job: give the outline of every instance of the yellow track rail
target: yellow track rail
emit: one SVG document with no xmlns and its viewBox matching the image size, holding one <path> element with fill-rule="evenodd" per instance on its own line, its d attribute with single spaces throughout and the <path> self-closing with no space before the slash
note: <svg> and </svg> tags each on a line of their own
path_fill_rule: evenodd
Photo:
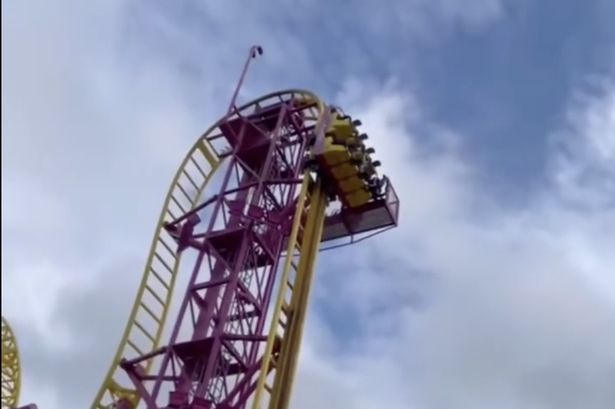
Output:
<svg viewBox="0 0 615 409">
<path fill-rule="evenodd" d="M 92 404 L 91 409 L 108 408 L 120 399 L 128 399 L 136 407 L 140 398 L 119 366 L 121 359 L 136 357 L 152 351 L 159 347 L 173 292 L 180 263 L 180 255 L 173 240 L 163 227 L 165 223 L 175 219 L 196 206 L 206 186 L 220 163 L 209 144 L 203 136 L 192 148 L 177 171 L 163 205 L 163 209 L 160 215 L 140 286 L 127 325 L 108 373 Z M 149 364 L 144 371 L 149 374 L 151 368 Z"/>
<path fill-rule="evenodd" d="M 312 182 L 310 176 L 306 175 L 295 215 L 287 250 L 287 254 L 268 338 L 253 403 L 253 409 L 262 409 L 267 401 L 269 409 L 288 409 L 299 353 L 312 281 L 319 247 L 323 231 L 327 199 L 320 182 Z M 293 256 L 298 249 L 300 258 L 296 264 Z"/>
<path fill-rule="evenodd" d="M 175 176 L 164 202 L 163 209 L 159 218 L 139 289 L 124 332 L 113 360 L 101 387 L 95 397 L 90 409 L 110 409 L 119 399 L 128 399 L 135 409 L 141 399 L 119 365 L 123 358 L 130 359 L 150 352 L 159 348 L 162 334 L 167 317 L 180 263 L 180 256 L 177 252 L 175 243 L 163 227 L 164 223 L 173 219 L 194 208 L 198 204 L 205 189 L 221 162 L 214 148 L 205 139 L 217 128 L 217 123 L 207 131 L 192 148 L 182 163 Z M 240 113 L 246 107 L 272 99 L 279 95 L 291 95 L 316 102 L 317 118 L 325 111 L 325 105 L 315 94 L 301 90 L 286 90 L 266 95 L 239 108 Z M 151 361 L 144 369 L 145 374 L 152 374 Z"/>
<path fill-rule="evenodd" d="M 2 317 L 1 331 L 2 341 L 2 357 L 1 380 L 1 405 L 2 409 L 12 409 L 16 407 L 19 399 L 21 383 L 21 372 L 19 358 L 19 354 L 16 341 L 14 334 L 7 321 Z"/>
<path fill-rule="evenodd" d="M 297 244 L 300 254 L 295 281 L 292 287 L 286 287 L 292 291 L 290 307 L 286 315 L 286 331 L 280 346 L 279 361 L 274 380 L 272 397 L 269 408 L 282 409 L 288 409 L 295 376 L 301 343 L 308 307 L 309 297 L 312 286 L 318 252 L 323 232 L 327 199 L 320 182 L 316 182 L 311 192 L 311 201 L 304 233 Z"/>
</svg>

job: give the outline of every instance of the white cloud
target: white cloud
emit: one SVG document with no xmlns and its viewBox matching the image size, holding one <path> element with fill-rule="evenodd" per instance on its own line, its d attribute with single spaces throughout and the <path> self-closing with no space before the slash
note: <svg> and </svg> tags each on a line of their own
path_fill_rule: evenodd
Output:
<svg viewBox="0 0 615 409">
<path fill-rule="evenodd" d="M 575 204 L 596 207 L 615 207 L 615 87 L 612 80 L 597 79 L 589 90 L 585 89 L 576 93 L 571 109 L 567 113 L 567 125 L 551 139 L 557 152 L 553 158 L 553 177 L 562 198 Z"/>
<path fill-rule="evenodd" d="M 19 322 L 25 323 L 41 336 L 49 333 L 56 332 L 56 336 L 48 342 L 53 346 L 64 347 L 67 342 L 66 335 L 54 329 L 52 324 L 54 306 L 59 302 L 58 294 L 68 286 L 70 278 L 55 266 L 43 262 L 38 264 L 32 263 L 25 263 L 21 265 L 12 265 L 7 263 L 9 269 L 14 272 L 3 280 L 5 284 L 2 291 L 3 305 L 13 307 L 20 306 Z"/>
<path fill-rule="evenodd" d="M 466 2 L 461 0 L 417 0 L 409 2 L 394 2 L 395 9 L 402 22 L 407 23 L 407 27 L 421 27 L 425 35 L 434 37 L 434 33 L 429 30 L 428 23 L 433 24 L 433 20 L 440 21 L 444 30 L 448 25 L 460 26 L 469 30 L 479 30 L 501 18 L 504 13 L 503 1 L 499 0 L 482 0 L 470 2 Z M 424 17 L 429 15 L 431 19 Z"/>
<path fill-rule="evenodd" d="M 528 207 L 517 211 L 496 208 L 484 188 L 473 184 L 471 165 L 458 165 L 462 158 L 452 143 L 440 144 L 440 152 L 426 157 L 417 154 L 417 144 L 431 134 L 413 132 L 417 124 L 424 128 L 430 119 L 413 110 L 413 101 L 385 86 L 351 110 L 367 124 L 378 155 L 386 163 L 395 163 L 386 170 L 396 183 L 402 202 L 400 229 L 361 249 L 361 256 L 337 260 L 336 267 L 346 262 L 350 267 L 335 270 L 330 274 L 345 274 L 343 279 L 326 278 L 324 293 L 361 318 L 360 340 L 339 340 L 338 352 L 345 343 L 363 345 L 362 350 L 340 360 L 323 348 L 321 359 L 334 368 L 368 401 L 375 400 L 371 406 L 446 408 L 458 406 L 470 408 L 506 407 L 551 408 L 608 408 L 615 398 L 610 380 L 615 372 L 615 279 L 614 239 L 615 217 L 614 206 L 590 206 L 596 197 L 611 198 L 608 184 L 591 185 L 591 195 L 577 195 L 574 206 L 564 199 L 571 189 L 579 189 L 576 178 L 561 184 L 560 173 L 593 167 L 611 168 L 608 141 L 613 134 L 609 120 L 613 88 L 571 104 L 569 118 L 556 135 L 565 134 L 575 149 L 565 162 L 558 160 L 569 153 L 556 143 L 549 154 L 558 165 L 552 172 L 555 183 L 544 187 L 541 194 L 530 200 Z M 418 309 L 400 307 L 398 294 L 409 294 L 425 286 L 416 280 L 416 272 L 429 272 L 428 305 Z M 407 391 L 404 402 L 396 401 Z M 380 265 L 381 260 L 397 260 Z"/>
</svg>

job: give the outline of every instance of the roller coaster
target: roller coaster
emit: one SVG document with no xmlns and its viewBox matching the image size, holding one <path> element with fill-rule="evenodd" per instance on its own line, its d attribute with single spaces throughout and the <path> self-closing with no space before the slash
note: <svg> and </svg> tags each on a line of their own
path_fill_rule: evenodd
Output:
<svg viewBox="0 0 615 409">
<path fill-rule="evenodd" d="M 252 47 L 225 115 L 196 141 L 179 167 L 166 196 L 138 291 L 123 335 L 106 376 L 90 409 L 244 409 L 285 409 L 289 407 L 318 252 L 358 242 L 398 226 L 399 202 L 389 178 L 378 174 L 379 161 L 372 158 L 376 151 L 366 145 L 368 136 L 360 132 L 361 122 L 345 114 L 340 107 L 329 105 L 312 92 L 291 89 L 270 94 L 238 107 L 236 102 L 251 61 L 262 53 L 262 47 Z M 18 408 L 20 381 L 19 357 L 13 332 L 2 318 L 2 409 Z M 186 271 L 187 284 L 173 325 L 167 328 L 168 337 L 163 338 L 178 275 Z M 191 253 L 188 268 L 180 267 L 180 259 Z"/>
</svg>

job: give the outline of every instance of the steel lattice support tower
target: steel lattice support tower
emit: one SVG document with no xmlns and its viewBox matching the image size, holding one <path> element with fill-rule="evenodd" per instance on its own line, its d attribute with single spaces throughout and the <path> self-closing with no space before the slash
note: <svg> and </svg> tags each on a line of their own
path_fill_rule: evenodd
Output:
<svg viewBox="0 0 615 409">
<path fill-rule="evenodd" d="M 246 409 L 288 409 L 317 257 L 323 242 L 335 243 L 327 249 L 356 242 L 398 226 L 399 201 L 387 177 L 376 174 L 379 161 L 371 159 L 375 149 L 365 145 L 367 135 L 358 131 L 359 123 L 337 107 L 327 105 L 311 92 L 299 90 L 276 91 L 238 108 L 236 100 L 251 59 L 262 53 L 261 47 L 252 47 L 226 114 L 196 141 L 177 171 L 163 205 L 137 294 L 121 339 L 106 376 L 92 404 L 92 409 Z M 16 343 L 8 325 L 2 319 L 2 409 L 12 409 L 17 405 L 20 373 Z M 166 342 L 162 342 L 183 254 L 189 253 L 194 259 L 176 319 Z M 20 409 L 37 409 L 33 404 Z"/>
<path fill-rule="evenodd" d="M 298 90 L 276 92 L 237 108 L 235 102 L 251 58 L 261 52 L 260 47 L 253 47 L 226 115 L 199 138 L 182 163 L 167 194 L 140 285 L 125 331 L 104 382 L 94 400 L 92 409 L 133 409 L 144 406 L 148 409 L 244 409 L 250 404 L 253 409 L 288 409 L 317 255 L 323 242 L 347 240 L 346 245 L 396 227 L 398 214 L 398 199 L 387 178 L 378 176 L 374 169 L 379 163 L 370 159 L 374 150 L 363 143 L 367 136 L 356 131 L 359 122 L 346 115 L 338 108 L 328 106 L 311 92 Z M 180 303 L 178 315 L 168 339 L 161 345 L 181 258 L 189 252 L 194 258 L 187 286 Z M 332 212 L 327 210 L 332 200 L 341 205 Z"/>
<path fill-rule="evenodd" d="M 321 114 L 313 96 L 290 93 L 273 95 L 224 118 L 207 140 L 212 146 L 225 145 L 229 152 L 218 155 L 227 162 L 225 173 L 219 192 L 213 199 L 167 226 L 185 251 L 196 251 L 198 256 L 180 312 L 168 345 L 157 352 L 127 362 L 123 364 L 149 408 L 161 406 L 160 393 L 164 383 L 173 383 L 169 405 L 179 407 L 189 403 L 209 409 L 212 403 L 218 408 L 244 407 L 249 391 L 255 387 L 253 377 L 260 370 L 259 353 L 266 341 L 265 322 L 275 277 L 294 214 L 296 197 L 302 180 L 304 159 L 310 136 Z M 161 357 L 160 372 L 154 376 L 140 376 L 139 369 L 147 361 Z M 184 340 L 182 323 L 191 322 L 190 337 Z M 197 213 L 206 210 L 210 211 L 207 223 L 202 223 Z"/>
</svg>

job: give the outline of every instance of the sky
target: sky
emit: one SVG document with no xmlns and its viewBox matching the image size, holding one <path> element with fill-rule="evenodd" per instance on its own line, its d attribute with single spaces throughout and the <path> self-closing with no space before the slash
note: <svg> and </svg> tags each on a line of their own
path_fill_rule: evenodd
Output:
<svg viewBox="0 0 615 409">
<path fill-rule="evenodd" d="M 17 334 L 23 367 L 22 403 L 36 402 L 40 409 L 75 409 L 88 407 L 105 374 L 127 317 L 166 189 L 179 163 L 196 138 L 225 111 L 249 45 L 260 44 L 266 53 L 253 65 L 241 97 L 245 100 L 285 87 L 309 89 L 361 119 L 386 173 L 394 183 L 401 200 L 400 227 L 366 243 L 320 254 L 292 407 L 298 409 L 317 407 L 443 409 L 453 408 L 610 409 L 615 401 L 615 52 L 615 3 L 610 1 L 402 0 L 371 1 L 275 0 L 264 2 L 225 0 L 169 2 L 136 0 L 76 1 L 25 0 L 2 3 L 2 312 Z"/>
</svg>

